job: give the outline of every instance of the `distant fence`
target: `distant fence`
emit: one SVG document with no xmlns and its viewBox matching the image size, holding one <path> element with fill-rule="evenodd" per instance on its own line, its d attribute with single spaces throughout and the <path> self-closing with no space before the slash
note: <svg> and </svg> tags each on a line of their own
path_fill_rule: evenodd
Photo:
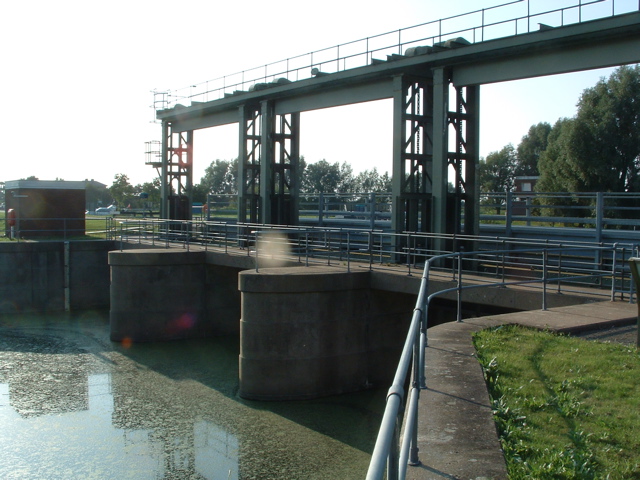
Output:
<svg viewBox="0 0 640 480">
<path fill-rule="evenodd" d="M 589 193 L 534 193 L 493 192 L 481 194 L 479 200 L 479 219 L 481 227 L 492 233 L 501 231 L 503 236 L 511 236 L 515 227 L 553 228 L 558 227 L 592 229 L 588 236 L 590 241 L 598 242 L 606 240 L 607 232 L 613 230 L 630 232 L 639 231 L 638 236 L 640 240 L 640 194 L 599 192 Z M 345 194 L 335 193 L 301 194 L 299 208 L 300 223 L 305 225 L 326 226 L 350 225 L 362 228 L 376 228 L 386 230 L 391 229 L 392 193 L 355 193 Z M 238 218 L 237 199 L 235 195 L 210 195 L 207 204 L 207 212 L 203 219 L 218 221 L 232 221 Z"/>
</svg>

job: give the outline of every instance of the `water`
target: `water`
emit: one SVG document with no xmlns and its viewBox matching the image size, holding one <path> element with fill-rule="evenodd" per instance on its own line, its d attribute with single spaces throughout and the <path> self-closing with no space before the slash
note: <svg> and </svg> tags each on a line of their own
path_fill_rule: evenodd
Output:
<svg viewBox="0 0 640 480">
<path fill-rule="evenodd" d="M 382 413 L 387 388 L 305 402 L 255 402 L 238 398 L 238 338 L 224 338 L 156 344 L 119 345 L 108 341 L 108 318 L 103 312 L 71 317 L 65 315 L 0 317 L 0 478 L 5 479 L 263 479 L 339 479 L 364 478 Z"/>
</svg>

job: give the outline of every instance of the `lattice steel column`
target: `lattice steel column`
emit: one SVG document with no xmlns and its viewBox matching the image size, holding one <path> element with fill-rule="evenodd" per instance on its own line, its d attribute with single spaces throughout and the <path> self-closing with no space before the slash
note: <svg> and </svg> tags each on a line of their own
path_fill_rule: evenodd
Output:
<svg viewBox="0 0 640 480">
<path fill-rule="evenodd" d="M 240 184 L 239 188 L 240 196 L 239 221 L 245 222 L 294 225 L 298 223 L 299 170 L 299 145 L 300 113 L 294 113 L 283 115 L 275 115 L 273 101 L 264 101 L 259 105 L 241 108 L 240 152 L 239 173 Z"/>
<path fill-rule="evenodd" d="M 271 136 L 273 152 L 271 156 L 272 162 L 270 172 L 271 176 L 269 184 L 269 195 L 271 206 L 269 223 L 285 225 L 298 225 L 299 179 L 299 148 L 300 114 L 296 113 L 276 116 L 272 124 L 274 128 Z"/>
<path fill-rule="evenodd" d="M 259 105 L 240 106 L 239 156 L 238 167 L 238 222 L 260 223 L 261 219 L 260 196 L 260 153 L 262 140 L 261 133 L 261 110 Z"/>
<path fill-rule="evenodd" d="M 162 126 L 163 134 L 161 180 L 161 216 L 165 218 L 185 220 L 190 220 L 192 216 L 191 206 L 193 182 L 193 130 L 183 132 L 173 133 L 170 122 L 163 122 Z"/>
<path fill-rule="evenodd" d="M 478 219 L 479 210 L 476 171 L 479 160 L 479 86 L 469 86 L 465 87 L 456 87 L 456 110 L 449 112 L 448 121 L 455 134 L 455 151 L 449 152 L 448 162 L 455 173 L 454 185 L 455 189 L 455 200 L 452 206 L 454 211 L 449 214 L 454 221 L 448 233 L 472 235 L 477 235 L 479 230 Z"/>
<path fill-rule="evenodd" d="M 430 215 L 432 195 L 433 123 L 433 85 L 431 79 L 399 76 L 395 78 L 394 95 L 393 184 L 392 184 L 394 207 L 393 230 L 397 232 L 406 231 L 421 231 L 425 232 L 430 230 Z"/>
</svg>

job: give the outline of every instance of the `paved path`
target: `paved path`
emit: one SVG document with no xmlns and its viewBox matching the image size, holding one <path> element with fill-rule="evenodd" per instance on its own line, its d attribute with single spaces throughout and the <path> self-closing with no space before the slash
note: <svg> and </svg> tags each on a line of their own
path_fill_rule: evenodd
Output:
<svg viewBox="0 0 640 480">
<path fill-rule="evenodd" d="M 476 358 L 471 336 L 474 331 L 501 324 L 518 324 L 560 332 L 573 333 L 635 323 L 638 312 L 637 306 L 624 302 L 600 302 L 596 303 L 554 308 L 544 311 L 529 311 L 470 319 L 460 323 L 449 323 L 430 328 L 426 356 L 427 389 L 421 392 L 419 409 L 420 415 L 418 442 L 421 465 L 409 468 L 407 478 L 415 480 L 468 479 L 478 480 L 507 478 L 506 468 L 491 412 L 490 403 L 481 368 Z"/>
</svg>

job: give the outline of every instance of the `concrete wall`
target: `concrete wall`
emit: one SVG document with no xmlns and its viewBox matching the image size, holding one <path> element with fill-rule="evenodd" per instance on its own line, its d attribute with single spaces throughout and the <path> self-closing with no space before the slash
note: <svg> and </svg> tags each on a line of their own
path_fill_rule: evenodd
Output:
<svg viewBox="0 0 640 480">
<path fill-rule="evenodd" d="M 0 313 L 41 312 L 53 312 L 65 310 L 65 242 L 0 243 Z M 113 241 L 93 241 L 89 242 L 68 242 L 69 276 L 68 292 L 69 298 L 69 306 L 71 310 L 104 309 L 109 307 L 109 267 L 107 261 L 107 252 L 116 247 Z"/>
<path fill-rule="evenodd" d="M 292 267 L 240 272 L 239 282 L 242 298 L 240 369 L 240 395 L 245 398 L 264 400 L 305 399 L 360 390 L 374 383 L 388 383 L 395 368 L 415 302 L 415 296 L 402 296 L 371 290 L 369 271 L 347 272 L 343 268 L 321 267 Z"/>
<path fill-rule="evenodd" d="M 237 288 L 237 277 L 240 270 L 250 268 L 253 260 L 244 256 L 236 257 L 212 252 L 157 249 L 135 249 L 109 252 L 109 264 L 111 269 L 110 310 L 111 340 L 118 341 L 150 342 L 233 334 L 239 334 L 240 294 Z"/>
</svg>

